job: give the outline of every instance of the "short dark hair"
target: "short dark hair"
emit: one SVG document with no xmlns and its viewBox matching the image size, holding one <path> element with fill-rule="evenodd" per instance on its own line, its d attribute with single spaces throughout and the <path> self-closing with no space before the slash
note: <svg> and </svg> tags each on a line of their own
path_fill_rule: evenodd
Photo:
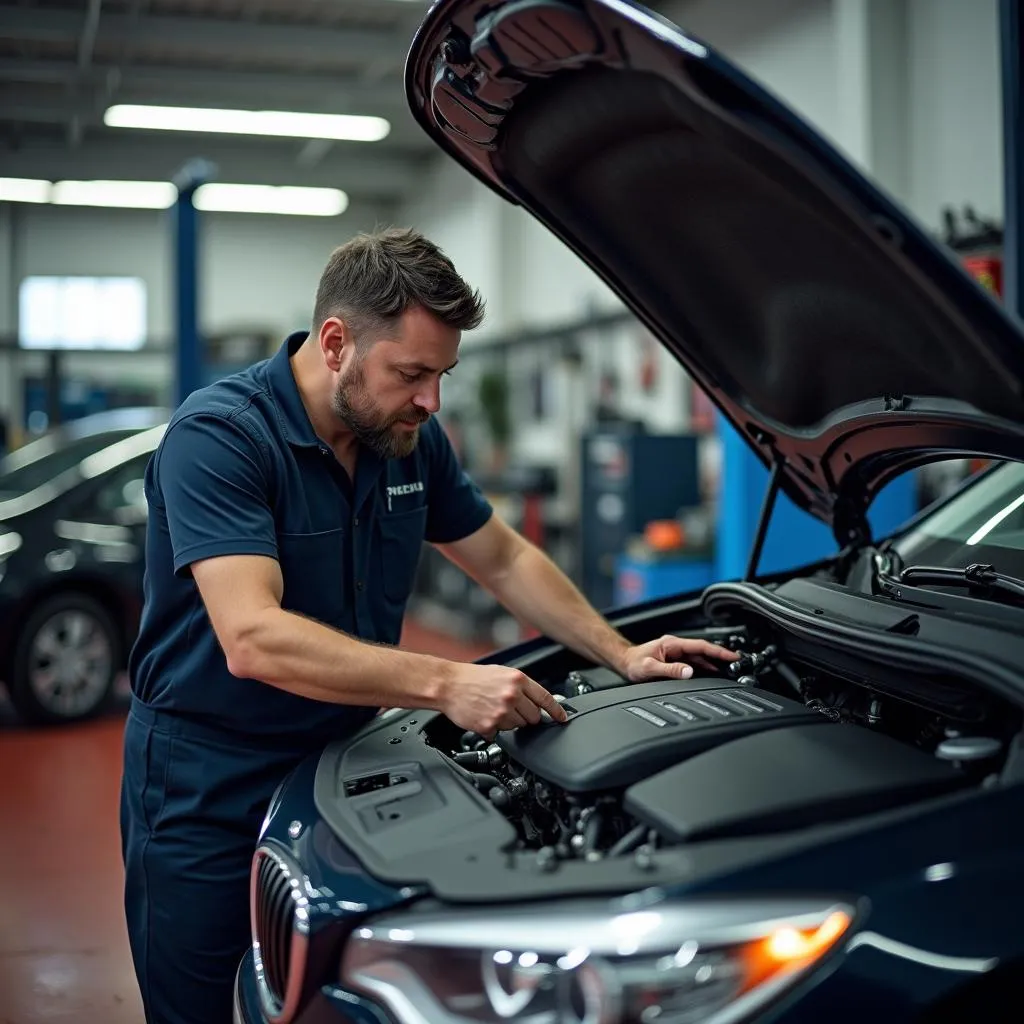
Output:
<svg viewBox="0 0 1024 1024">
<path fill-rule="evenodd" d="M 313 331 L 317 332 L 328 317 L 337 316 L 347 321 L 359 346 L 371 341 L 400 318 L 410 307 L 421 306 L 447 326 L 460 330 L 472 330 L 483 321 L 484 305 L 482 298 L 457 272 L 451 260 L 436 244 L 412 229 L 389 228 L 371 233 L 361 233 L 332 252 L 318 285 L 313 316 Z"/>
</svg>

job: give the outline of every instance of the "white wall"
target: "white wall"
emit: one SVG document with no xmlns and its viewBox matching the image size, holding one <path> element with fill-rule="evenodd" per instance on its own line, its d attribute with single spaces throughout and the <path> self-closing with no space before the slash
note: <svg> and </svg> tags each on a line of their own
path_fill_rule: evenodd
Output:
<svg viewBox="0 0 1024 1024">
<path fill-rule="evenodd" d="M 930 227 L 939 227 L 941 205 L 973 203 L 980 215 L 1003 217 L 1001 91 L 998 0 L 908 0 L 909 160 L 909 201 L 912 211 Z"/>
<path fill-rule="evenodd" d="M 972 203 L 982 216 L 1002 217 L 1002 140 L 998 0 L 757 0 L 683 0 L 664 9 L 668 16 L 727 56 L 792 107 L 849 156 L 931 230 L 940 229 L 942 205 Z"/>
<path fill-rule="evenodd" d="M 437 243 L 453 261 L 460 274 L 474 287 L 480 289 L 487 306 L 486 322 L 475 337 L 483 337 L 503 330 L 507 322 L 504 300 L 503 274 L 507 241 L 501 229 L 502 202 L 471 174 L 450 161 L 439 159 L 430 166 L 413 201 L 402 207 L 396 215 L 396 223 L 417 229 Z"/>
<path fill-rule="evenodd" d="M 517 247 L 515 253 L 516 273 L 512 275 L 507 304 L 511 322 L 509 326 L 538 327 L 548 324 L 562 324 L 581 320 L 591 314 L 621 309 L 622 303 L 609 287 L 565 245 L 536 220 L 518 208 L 509 208 L 505 218 L 510 234 L 514 234 Z"/>
<path fill-rule="evenodd" d="M 220 331 L 247 324 L 271 327 L 279 335 L 308 326 L 317 284 L 331 251 L 358 231 L 387 224 L 381 211 L 363 208 L 336 218 L 273 218 L 244 215 L 211 215 L 205 223 L 202 257 L 204 287 L 200 318 L 205 330 Z"/>
<path fill-rule="evenodd" d="M 836 14 L 831 0 L 757 0 L 756 4 L 743 0 L 684 0 L 665 9 L 665 14 L 682 28 L 718 50 L 834 141 L 843 143 L 843 132 L 839 117 L 840 85 L 836 75 L 839 52 L 836 35 Z"/>
</svg>

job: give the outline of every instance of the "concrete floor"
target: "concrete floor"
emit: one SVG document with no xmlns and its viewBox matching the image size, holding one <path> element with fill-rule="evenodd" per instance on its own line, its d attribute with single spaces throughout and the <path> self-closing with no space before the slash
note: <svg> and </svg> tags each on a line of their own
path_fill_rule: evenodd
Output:
<svg viewBox="0 0 1024 1024">
<path fill-rule="evenodd" d="M 140 1024 L 143 1018 L 122 917 L 122 873 L 118 819 L 123 710 L 89 723 L 61 729 L 27 729 L 16 722 L 8 706 L 0 705 L 0 1024 L 52 1024 Z M 410 624 L 402 640 L 405 648 L 470 661 L 486 652 Z"/>
</svg>

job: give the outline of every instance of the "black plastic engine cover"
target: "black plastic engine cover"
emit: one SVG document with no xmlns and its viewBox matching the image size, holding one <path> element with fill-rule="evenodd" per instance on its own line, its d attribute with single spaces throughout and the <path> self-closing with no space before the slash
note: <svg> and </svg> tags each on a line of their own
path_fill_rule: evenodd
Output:
<svg viewBox="0 0 1024 1024">
<path fill-rule="evenodd" d="M 791 726 L 738 740 L 672 767 L 631 787 L 625 794 L 624 808 L 641 822 L 650 825 L 674 843 L 795 829 L 873 812 L 947 792 L 967 783 L 970 778 L 951 764 L 885 735 L 852 724 L 831 724 L 825 729 Z"/>
<path fill-rule="evenodd" d="M 540 777 L 570 792 L 588 792 L 628 786 L 684 759 L 740 736 L 795 723 L 828 723 L 826 719 L 797 702 L 757 688 L 738 686 L 733 680 L 693 679 L 683 682 L 675 680 L 625 685 L 572 698 L 562 705 L 570 715 L 566 724 L 548 723 L 501 733 L 495 740 L 510 757 Z"/>
</svg>

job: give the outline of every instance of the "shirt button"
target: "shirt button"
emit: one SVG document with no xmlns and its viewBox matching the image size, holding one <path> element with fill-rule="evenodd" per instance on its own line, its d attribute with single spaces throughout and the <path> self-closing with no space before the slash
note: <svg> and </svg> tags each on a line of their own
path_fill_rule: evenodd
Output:
<svg viewBox="0 0 1024 1024">
<path fill-rule="evenodd" d="M 356 583 L 356 587 L 357 591 L 361 591 L 364 589 L 364 585 L 363 581 L 357 581 Z"/>
<path fill-rule="evenodd" d="M 360 521 L 358 517 L 353 518 L 353 525 L 354 527 L 358 527 L 360 523 Z"/>
</svg>

